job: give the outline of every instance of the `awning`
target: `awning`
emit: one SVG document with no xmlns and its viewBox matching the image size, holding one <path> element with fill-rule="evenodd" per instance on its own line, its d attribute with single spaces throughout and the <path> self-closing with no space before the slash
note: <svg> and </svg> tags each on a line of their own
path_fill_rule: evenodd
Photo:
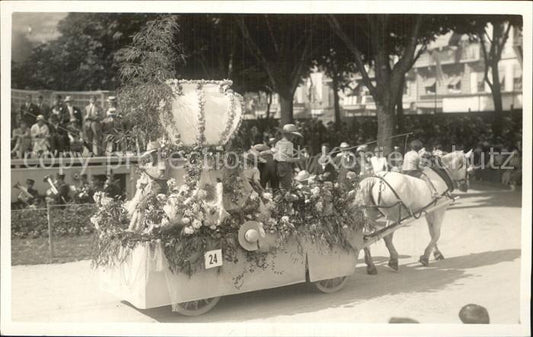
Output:
<svg viewBox="0 0 533 337">
<path fill-rule="evenodd" d="M 424 81 L 424 87 L 430 87 L 434 85 L 436 81 L 436 79 L 434 78 L 429 78 Z"/>
</svg>

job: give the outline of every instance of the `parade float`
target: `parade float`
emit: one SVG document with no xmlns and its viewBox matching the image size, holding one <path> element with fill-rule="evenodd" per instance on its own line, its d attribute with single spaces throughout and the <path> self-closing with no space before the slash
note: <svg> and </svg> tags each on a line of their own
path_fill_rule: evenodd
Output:
<svg viewBox="0 0 533 337">
<path fill-rule="evenodd" d="M 172 97 L 162 104 L 169 112 L 160 116 L 166 137 L 150 143 L 139 167 L 140 173 L 135 196 L 127 201 L 116 200 L 99 193 L 95 197 L 99 210 L 91 219 L 96 229 L 97 237 L 93 264 L 100 274 L 101 288 L 141 309 L 171 305 L 173 310 L 188 316 L 203 314 L 213 308 L 222 296 L 307 282 L 312 283 L 318 290 L 328 293 L 341 289 L 354 271 L 359 252 L 364 246 L 362 231 L 364 220 L 362 211 L 353 206 L 353 191 L 334 183 L 307 176 L 297 182 L 292 190 L 271 194 L 251 185 L 246 175 L 247 165 L 245 158 L 226 151 L 243 117 L 243 97 L 229 89 L 232 81 L 203 81 L 171 80 L 166 83 L 172 90 Z"/>
</svg>

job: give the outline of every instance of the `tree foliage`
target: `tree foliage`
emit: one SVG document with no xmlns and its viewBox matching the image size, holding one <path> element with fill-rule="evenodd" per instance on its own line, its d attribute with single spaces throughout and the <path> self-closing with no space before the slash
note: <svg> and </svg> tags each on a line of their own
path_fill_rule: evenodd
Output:
<svg viewBox="0 0 533 337">
<path fill-rule="evenodd" d="M 162 102 L 169 102 L 173 92 L 164 81 L 178 77 L 178 71 L 183 64 L 185 59 L 181 43 L 177 39 L 179 28 L 177 15 L 168 15 L 146 23 L 138 33 L 134 35 L 132 43 L 118 52 L 116 56 L 116 61 L 120 66 L 119 73 L 121 85 L 118 91 L 118 97 L 120 104 L 120 109 L 125 119 L 124 121 L 132 127 L 126 129 L 130 137 L 145 142 L 156 139 L 162 134 L 161 120 L 162 114 L 170 112 L 170 103 L 162 106 Z"/>
<path fill-rule="evenodd" d="M 160 14 L 114 13 L 70 13 L 58 23 L 58 30 L 61 35 L 56 39 L 36 46 L 29 57 L 24 62 L 13 64 L 12 88 L 21 88 L 61 90 L 114 90 L 118 83 L 117 71 L 118 67 L 114 60 L 114 55 L 116 51 L 130 43 L 132 37 L 146 21 L 160 16 Z"/>
</svg>

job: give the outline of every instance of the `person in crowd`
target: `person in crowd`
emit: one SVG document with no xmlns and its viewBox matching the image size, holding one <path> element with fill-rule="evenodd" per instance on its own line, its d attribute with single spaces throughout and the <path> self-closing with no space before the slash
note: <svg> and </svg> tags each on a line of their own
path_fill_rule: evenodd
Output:
<svg viewBox="0 0 533 337">
<path fill-rule="evenodd" d="M 373 170 L 372 165 L 370 161 L 370 156 L 368 153 L 368 145 L 365 144 L 358 146 L 356 150 L 356 156 L 359 166 L 359 174 L 362 180 L 365 177 L 371 176 L 373 174 Z"/>
<path fill-rule="evenodd" d="M 42 95 L 40 95 L 39 94 L 38 99 L 36 106 L 38 111 L 38 114 L 40 114 L 44 116 L 46 120 L 48 120 L 50 111 L 49 112 L 49 108 L 44 101 L 44 99 Z"/>
<path fill-rule="evenodd" d="M 25 121 L 28 125 L 34 125 L 36 122 L 36 118 L 39 114 L 38 108 L 37 107 L 32 101 L 32 95 L 28 93 L 25 103 L 21 106 L 20 111 L 20 119 L 21 121 Z"/>
<path fill-rule="evenodd" d="M 109 106 L 106 112 L 106 117 L 102 120 L 101 124 L 103 136 L 103 148 L 108 155 L 117 150 L 117 145 L 114 141 L 114 137 L 116 133 L 117 129 L 121 127 L 121 120 L 119 112 L 117 106 L 117 101 L 115 96 L 108 96 L 108 102 Z"/>
<path fill-rule="evenodd" d="M 69 147 L 70 151 L 79 156 L 81 156 L 83 149 L 83 140 L 82 133 L 78 125 L 78 119 L 72 118 L 66 126 L 69 143 Z"/>
<path fill-rule="evenodd" d="M 49 118 L 53 115 L 57 116 L 59 123 L 62 119 L 64 114 L 65 108 L 65 107 L 62 101 L 62 96 L 60 95 L 56 95 L 54 101 L 54 103 L 51 109 Z"/>
<path fill-rule="evenodd" d="M 490 324 L 490 319 L 489 314 L 486 308 L 480 305 L 474 304 L 467 304 L 460 309 L 459 316 L 460 320 L 465 324 Z"/>
<path fill-rule="evenodd" d="M 414 139 L 410 144 L 410 150 L 404 156 L 402 168 L 402 173 L 415 177 L 420 178 L 422 173 L 420 165 L 420 158 L 419 151 L 423 148 L 422 143 L 419 139 Z"/>
<path fill-rule="evenodd" d="M 32 126 L 30 131 L 31 133 L 33 148 L 33 152 L 39 156 L 49 150 L 49 138 L 50 134 L 49 129 L 45 122 L 44 116 L 38 115 L 36 119 L 36 123 Z"/>
<path fill-rule="evenodd" d="M 390 171 L 393 172 L 401 172 L 402 163 L 403 159 L 403 156 L 400 150 L 400 146 L 393 146 L 393 151 L 390 155 Z"/>
<path fill-rule="evenodd" d="M 354 153 L 350 151 L 350 145 L 346 142 L 342 142 L 339 147 L 340 151 L 336 156 L 334 161 L 338 171 L 337 181 L 342 185 L 345 183 L 347 174 L 349 172 L 356 172 L 357 161 L 356 157 Z"/>
<path fill-rule="evenodd" d="M 14 140 L 15 144 L 11 152 L 13 154 L 18 158 L 24 158 L 31 150 L 32 140 L 31 133 L 30 129 L 25 121 L 21 121 L 19 128 L 13 130 L 13 135 L 12 140 Z"/>
<path fill-rule="evenodd" d="M 55 196 L 54 200 L 56 204 L 62 205 L 70 202 L 71 200 L 70 193 L 71 189 L 69 185 L 65 182 L 65 174 L 61 173 L 57 173 L 56 178 L 55 186 L 56 186 L 58 192 Z"/>
<path fill-rule="evenodd" d="M 96 105 L 96 96 L 91 96 L 89 101 L 89 105 L 85 106 L 84 123 L 84 130 L 85 140 L 91 148 L 89 149 L 93 154 L 97 156 L 101 155 L 101 146 L 102 138 L 101 119 L 102 119 L 100 107 Z"/>
<path fill-rule="evenodd" d="M 274 158 L 276 162 L 278 180 L 282 190 L 290 190 L 293 178 L 293 164 L 299 161 L 301 159 L 295 157 L 295 154 L 293 141 L 295 137 L 301 138 L 302 136 L 295 124 L 285 124 L 282 129 L 282 138 L 276 143 L 275 147 Z"/>
<path fill-rule="evenodd" d="M 73 100 L 71 96 L 66 96 L 65 101 L 64 99 L 65 107 L 61 121 L 61 124 L 65 126 L 72 122 L 73 118 L 76 121 L 77 127 L 81 129 L 82 127 L 82 116 L 81 112 L 79 108 L 74 106 L 73 104 Z"/>
<path fill-rule="evenodd" d="M 118 179 L 115 179 L 114 175 L 111 171 L 107 176 L 104 184 L 104 188 L 103 190 L 106 195 L 112 198 L 122 197 L 122 193 Z"/>
<path fill-rule="evenodd" d="M 93 196 L 96 192 L 102 192 L 104 189 L 104 181 L 97 176 L 92 176 L 89 186 L 89 194 L 90 198 L 94 201 Z"/>
<path fill-rule="evenodd" d="M 376 146 L 374 150 L 374 155 L 370 158 L 370 162 L 372 166 L 372 170 L 374 174 L 376 174 L 380 172 L 387 171 L 388 167 L 387 161 L 386 157 L 383 156 L 383 150 L 380 146 Z"/>
<path fill-rule="evenodd" d="M 261 174 L 258 165 L 267 163 L 266 160 L 259 155 L 261 154 L 252 147 L 245 156 L 245 164 L 244 175 L 248 180 L 248 181 L 254 190 L 259 193 L 263 190 L 261 183 L 261 177 L 260 179 Z"/>
<path fill-rule="evenodd" d="M 73 187 L 74 187 L 74 202 L 80 204 L 89 203 L 93 202 L 92 196 L 90 194 L 90 185 L 88 179 L 87 174 L 83 174 L 79 175 L 75 174 L 73 178 L 76 183 Z"/>
<path fill-rule="evenodd" d="M 433 148 L 432 155 L 436 157 L 441 157 L 445 154 L 443 150 L 442 149 L 442 145 L 440 144 L 436 144 Z"/>
<path fill-rule="evenodd" d="M 264 190 L 269 187 L 273 190 L 278 189 L 279 185 L 277 180 L 276 165 L 271 147 L 265 144 L 257 144 L 252 147 L 254 151 L 258 153 L 260 159 L 261 159 L 258 163 L 258 168 L 260 172 L 260 184 Z"/>
<path fill-rule="evenodd" d="M 49 120 L 49 125 L 51 136 L 51 149 L 55 155 L 59 155 L 59 153 L 65 153 L 70 151 L 70 145 L 69 130 L 68 125 L 62 125 L 58 116 L 52 113 Z"/>
</svg>

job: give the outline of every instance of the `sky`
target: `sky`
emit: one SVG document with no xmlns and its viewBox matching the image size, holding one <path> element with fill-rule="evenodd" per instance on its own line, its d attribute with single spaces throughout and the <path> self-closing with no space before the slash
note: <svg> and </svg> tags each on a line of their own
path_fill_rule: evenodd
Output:
<svg viewBox="0 0 533 337">
<path fill-rule="evenodd" d="M 56 38 L 60 35 L 56 28 L 59 21 L 68 15 L 68 13 L 25 13 L 18 12 L 13 13 L 12 22 L 12 57 L 14 61 L 20 61 L 26 57 L 31 49 L 31 44 L 46 42 Z"/>
</svg>

